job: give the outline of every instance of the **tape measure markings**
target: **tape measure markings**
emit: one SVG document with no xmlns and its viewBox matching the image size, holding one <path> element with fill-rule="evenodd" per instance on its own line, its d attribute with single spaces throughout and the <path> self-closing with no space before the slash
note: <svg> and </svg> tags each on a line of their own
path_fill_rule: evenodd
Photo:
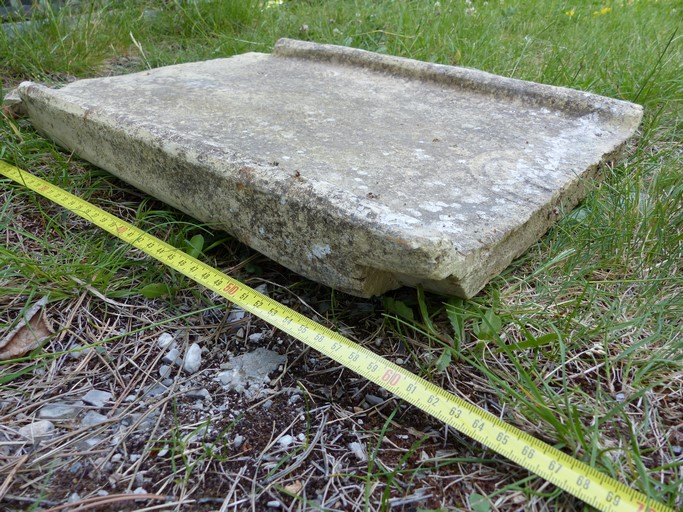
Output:
<svg viewBox="0 0 683 512">
<path fill-rule="evenodd" d="M 674 512 L 670 508 L 647 498 L 639 492 L 505 422 L 492 414 L 454 395 L 327 328 L 230 277 L 178 249 L 82 199 L 67 192 L 58 187 L 4 162 L 0 161 L 0 174 L 28 187 L 87 220 L 232 302 L 422 410 L 598 509 L 607 512 Z"/>
</svg>

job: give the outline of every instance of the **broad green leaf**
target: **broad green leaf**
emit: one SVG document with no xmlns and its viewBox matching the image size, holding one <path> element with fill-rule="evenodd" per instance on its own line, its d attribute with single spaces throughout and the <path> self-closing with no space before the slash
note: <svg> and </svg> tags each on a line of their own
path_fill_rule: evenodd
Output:
<svg viewBox="0 0 683 512">
<path fill-rule="evenodd" d="M 479 339 L 493 341 L 497 339 L 502 330 L 503 325 L 500 317 L 496 315 L 492 309 L 488 309 L 485 313 L 481 321 L 476 324 L 473 329 L 475 334 Z"/>
<path fill-rule="evenodd" d="M 529 334 L 526 340 L 515 344 L 511 345 L 511 348 L 519 350 L 522 350 L 530 348 L 539 348 L 539 347 L 556 343 L 559 339 L 559 335 L 556 333 L 550 333 L 537 337 L 535 337 Z"/>
<path fill-rule="evenodd" d="M 448 303 L 446 309 L 447 316 L 453 329 L 456 339 L 462 336 L 464 328 L 464 308 L 462 299 L 451 299 Z"/>
<path fill-rule="evenodd" d="M 200 234 L 198 234 L 193 236 L 190 240 L 185 240 L 186 252 L 191 256 L 196 258 L 201 255 L 205 242 L 204 237 Z"/>
<path fill-rule="evenodd" d="M 145 286 L 139 291 L 143 296 L 147 298 L 157 298 L 165 296 L 171 296 L 171 291 L 167 284 L 161 283 L 154 283 Z"/>
<path fill-rule="evenodd" d="M 474 492 L 469 495 L 468 499 L 470 507 L 473 512 L 489 512 L 491 509 L 491 503 L 487 497 L 475 492 Z"/>
<path fill-rule="evenodd" d="M 244 268 L 247 273 L 252 274 L 258 276 L 264 275 L 264 271 L 262 266 L 258 264 L 253 262 L 250 262 L 246 264 Z"/>
<path fill-rule="evenodd" d="M 436 363 L 436 367 L 439 372 L 443 372 L 448 366 L 451 362 L 452 358 L 451 350 L 447 349 L 443 351 L 443 352 L 439 358 Z"/>
<path fill-rule="evenodd" d="M 580 223 L 589 216 L 590 212 L 586 207 L 582 207 L 576 209 L 570 213 L 566 216 L 564 222 L 569 222 Z"/>
<path fill-rule="evenodd" d="M 414 314 L 413 310 L 402 301 L 387 297 L 384 301 L 384 305 L 388 312 L 393 313 L 406 319 L 414 322 Z"/>
</svg>

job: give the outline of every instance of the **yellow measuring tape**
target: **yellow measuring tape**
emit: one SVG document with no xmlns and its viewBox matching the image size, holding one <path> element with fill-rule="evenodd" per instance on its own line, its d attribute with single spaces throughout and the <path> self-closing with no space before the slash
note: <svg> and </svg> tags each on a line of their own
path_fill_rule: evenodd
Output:
<svg viewBox="0 0 683 512">
<path fill-rule="evenodd" d="M 29 188 L 89 221 L 262 319 L 454 428 L 600 510 L 607 512 L 674 512 L 670 508 L 647 498 L 637 491 L 506 423 L 497 417 L 419 377 L 268 297 L 250 288 L 197 259 L 58 187 L 4 162 L 0 161 L 0 174 Z"/>
</svg>

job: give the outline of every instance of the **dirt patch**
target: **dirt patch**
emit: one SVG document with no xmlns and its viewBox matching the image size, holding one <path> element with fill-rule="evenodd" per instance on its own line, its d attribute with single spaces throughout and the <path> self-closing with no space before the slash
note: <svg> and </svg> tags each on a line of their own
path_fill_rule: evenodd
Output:
<svg viewBox="0 0 683 512">
<path fill-rule="evenodd" d="M 144 329 L 78 352 L 73 351 L 84 335 L 82 331 L 67 334 L 47 351 L 66 350 L 47 365 L 31 370 L 20 385 L 35 390 L 31 401 L 17 392 L 4 394 L 2 425 L 10 443 L 4 453 L 4 470 L 17 469 L 5 497 L 7 505 L 19 509 L 26 499 L 47 508 L 53 504 L 136 492 L 157 494 L 162 501 L 129 501 L 107 504 L 112 510 L 131 510 L 162 503 L 187 510 L 290 508 L 298 501 L 314 503 L 326 510 L 354 510 L 382 500 L 424 506 L 438 506 L 447 497 L 433 488 L 448 478 L 455 484 L 462 475 L 458 466 L 434 475 L 431 469 L 444 465 L 440 452 L 446 447 L 460 451 L 463 446 L 434 419 L 398 401 L 380 389 L 247 314 L 236 323 L 223 322 L 229 311 L 223 305 L 206 311 L 189 295 L 176 298 L 176 305 L 190 313 L 176 324 L 150 328 L 150 322 L 163 319 L 172 305 L 159 300 L 138 304 L 127 314 L 119 309 L 118 322 L 111 308 L 90 300 L 53 305 L 52 316 L 89 315 L 96 320 L 99 338 Z M 258 396 L 252 397 L 225 388 L 216 378 L 229 357 L 252 352 L 265 347 L 287 358 Z M 33 446 L 12 433 L 19 427 L 33 421 L 47 403 L 77 401 L 91 389 L 107 390 L 113 398 L 101 408 L 87 407 L 76 417 L 55 421 L 54 435 Z M 200 372 L 188 376 L 177 366 L 167 388 L 159 374 L 164 352 L 156 343 L 161 334 L 170 332 L 185 343 L 198 342 L 204 349 Z M 366 302 L 347 329 L 363 333 L 381 320 L 381 302 Z M 96 410 L 107 420 L 89 429 L 81 426 L 86 410 Z M 292 294 L 282 290 L 270 293 L 297 308 L 303 301 L 292 302 Z M 325 308 L 325 298 L 304 301 Z M 192 391 L 207 390 L 202 399 Z M 386 345 L 401 353 L 395 342 Z M 16 454 L 27 454 L 27 459 L 17 459 Z"/>
</svg>

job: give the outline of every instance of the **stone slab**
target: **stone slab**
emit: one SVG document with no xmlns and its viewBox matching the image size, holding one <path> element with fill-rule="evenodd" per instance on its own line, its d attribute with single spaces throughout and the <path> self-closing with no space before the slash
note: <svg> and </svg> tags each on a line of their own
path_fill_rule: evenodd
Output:
<svg viewBox="0 0 683 512">
<path fill-rule="evenodd" d="M 403 285 L 421 285 L 435 292 L 471 297 L 541 236 L 561 214 L 568 212 L 585 194 L 585 178 L 597 176 L 601 165 L 616 158 L 641 121 L 641 106 L 583 92 L 505 78 L 470 69 L 433 64 L 342 47 L 280 39 L 271 54 L 249 53 L 225 59 L 176 65 L 124 76 L 81 80 L 55 90 L 28 81 L 18 86 L 23 108 L 39 131 L 86 159 L 161 200 L 201 220 L 223 228 L 253 248 L 306 277 L 358 296 L 372 296 Z"/>
</svg>

